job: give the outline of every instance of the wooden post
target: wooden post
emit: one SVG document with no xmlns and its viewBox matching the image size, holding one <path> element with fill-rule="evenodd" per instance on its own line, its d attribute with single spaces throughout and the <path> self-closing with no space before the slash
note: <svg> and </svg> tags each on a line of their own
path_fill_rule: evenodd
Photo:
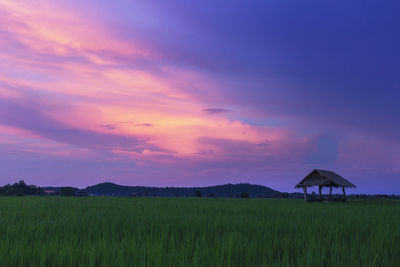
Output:
<svg viewBox="0 0 400 267">
<path fill-rule="evenodd" d="M 342 187 L 344 200 L 346 200 L 345 186 L 344 188 L 344 186 Z"/>
<path fill-rule="evenodd" d="M 332 186 L 330 186 L 329 198 L 331 199 L 332 190 Z"/>
<path fill-rule="evenodd" d="M 319 186 L 319 196 L 320 200 L 322 200 L 322 196 L 321 189 L 322 191 L 322 186 Z"/>
<path fill-rule="evenodd" d="M 304 193 L 304 200 L 307 201 L 307 188 L 305 185 L 303 189 Z"/>
</svg>

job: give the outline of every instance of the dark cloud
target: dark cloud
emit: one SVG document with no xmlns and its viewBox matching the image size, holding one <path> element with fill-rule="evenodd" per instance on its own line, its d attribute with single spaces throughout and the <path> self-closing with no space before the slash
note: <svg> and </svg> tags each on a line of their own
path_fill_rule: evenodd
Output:
<svg viewBox="0 0 400 267">
<path fill-rule="evenodd" d="M 117 122 L 118 124 L 122 124 L 138 127 L 152 127 L 153 125 L 154 124 L 146 123 L 139 123 L 128 121 L 126 122 Z"/>
<path fill-rule="evenodd" d="M 194 3 L 176 0 L 164 4 L 157 1 L 143 1 L 142 6 L 149 10 L 157 10 L 151 16 L 157 14 L 157 18 L 162 17 L 163 24 L 156 24 L 152 29 L 152 34 L 148 34 L 148 27 L 140 31 L 140 25 L 133 25 L 136 30 L 124 28 L 121 32 L 127 39 L 127 33 L 133 32 L 150 45 L 157 48 L 164 56 L 164 62 L 210 73 L 225 85 L 219 88 L 223 103 L 214 103 L 236 106 L 244 106 L 254 109 L 257 113 L 287 119 L 298 123 L 297 127 L 321 128 L 325 131 L 330 128 L 374 134 L 379 138 L 389 138 L 395 141 L 400 139 L 400 128 L 397 116 L 400 112 L 400 105 L 396 102 L 400 97 L 400 52 L 400 35 L 396 33 L 400 27 L 400 18 L 397 13 L 400 7 L 400 1 L 356 1 L 337 3 L 311 1 L 306 3 L 297 1 L 264 1 L 245 3 L 233 0 L 228 6 L 224 1 L 201 1 Z M 120 4 L 120 14 L 125 14 L 129 4 Z M 169 28 L 169 21 L 176 27 Z"/>
<path fill-rule="evenodd" d="M 209 108 L 207 109 L 203 109 L 203 112 L 210 114 L 214 114 L 223 113 L 230 112 L 230 110 L 221 108 Z"/>
<path fill-rule="evenodd" d="M 64 124 L 50 117 L 45 114 L 51 114 L 51 108 L 47 107 L 44 110 L 43 106 L 39 108 L 42 104 L 34 99 L 27 99 L 15 101 L 7 101 L 0 98 L 0 124 L 22 129 L 26 130 L 53 141 L 74 145 L 79 147 L 105 149 L 113 149 L 117 147 L 124 147 L 133 151 L 142 151 L 146 147 L 146 141 L 132 136 L 128 136 L 112 134 L 105 134 L 79 128 L 75 128 Z M 46 113 L 42 112 L 46 109 Z M 108 127 L 112 129 L 111 125 Z"/>
<path fill-rule="evenodd" d="M 102 125 L 103 127 L 109 130 L 115 130 L 116 128 L 116 126 L 112 124 L 105 124 L 107 125 Z"/>
</svg>

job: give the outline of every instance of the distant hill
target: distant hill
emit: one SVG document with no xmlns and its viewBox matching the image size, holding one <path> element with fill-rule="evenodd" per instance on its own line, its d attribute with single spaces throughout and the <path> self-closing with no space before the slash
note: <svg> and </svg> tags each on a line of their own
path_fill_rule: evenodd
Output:
<svg viewBox="0 0 400 267">
<path fill-rule="evenodd" d="M 276 197 L 280 195 L 280 192 L 264 186 L 245 183 L 237 184 L 228 184 L 204 187 L 156 187 L 134 186 L 126 186 L 114 184 L 114 183 L 108 182 L 90 186 L 84 189 L 88 194 L 98 196 L 130 196 L 134 195 L 147 196 L 172 197 L 194 197 L 197 191 L 201 192 L 202 197 L 239 197 L 248 194 L 248 197 L 253 198 L 265 198 Z"/>
<path fill-rule="evenodd" d="M 78 196 L 146 196 L 150 197 L 154 196 L 159 197 L 194 197 L 200 194 L 203 197 L 213 197 L 234 198 L 238 197 L 261 198 L 280 198 L 303 199 L 304 194 L 300 192 L 280 192 L 264 186 L 245 183 L 235 184 L 228 184 L 204 187 L 156 187 L 134 186 L 124 186 L 108 182 L 95 185 L 82 189 L 71 187 L 52 187 L 54 186 L 41 187 L 33 185 L 28 185 L 22 180 L 17 183 L 0 186 L 0 196 L 45 195 Z M 391 195 L 377 194 L 373 195 L 361 194 L 352 194 L 347 196 L 350 199 L 400 199 L 400 195 Z M 316 198 L 315 193 L 308 194 L 309 198 Z M 341 194 L 333 194 L 333 198 L 340 198 Z M 329 196 L 325 194 L 323 195 L 326 199 Z"/>
</svg>

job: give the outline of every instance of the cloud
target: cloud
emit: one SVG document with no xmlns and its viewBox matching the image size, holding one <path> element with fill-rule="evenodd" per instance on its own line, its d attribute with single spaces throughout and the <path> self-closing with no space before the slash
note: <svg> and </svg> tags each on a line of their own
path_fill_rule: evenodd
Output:
<svg viewBox="0 0 400 267">
<path fill-rule="evenodd" d="M 137 154 L 135 159 L 147 158 L 151 155 L 164 156 L 174 159 L 211 156 L 202 153 L 205 144 L 197 141 L 204 137 L 250 143 L 267 141 L 275 142 L 285 137 L 285 129 L 257 127 L 223 117 L 211 117 L 206 114 L 228 113 L 227 109 L 217 108 L 203 109 L 203 99 L 209 97 L 214 98 L 216 85 L 213 79 L 200 73 L 158 63 L 157 51 L 143 46 L 140 42 L 129 42 L 112 34 L 101 22 L 95 21 L 86 23 L 84 18 L 68 9 L 62 10 L 55 5 L 45 2 L 33 10 L 28 2 L 15 3 L 0 2 L 6 12 L 2 15 L 5 31 L 2 47 L 12 48 L 12 53 L 0 53 L 5 60 L 0 66 L 7 71 L 0 78 L 2 91 L 0 124 L 26 130 L 38 135 L 43 139 L 73 146 L 110 151 L 124 151 Z M 7 63 L 13 64 L 16 70 L 8 70 Z M 45 11 L 46 15 L 41 18 L 40 13 Z M 19 95 L 11 95 L 14 90 Z M 14 42 L 21 45 L 14 47 Z M 150 63 L 145 67 L 144 61 Z"/>
<path fill-rule="evenodd" d="M 223 113 L 230 112 L 230 110 L 221 108 L 206 108 L 208 109 L 203 109 L 203 112 L 210 114 L 214 114 Z"/>
<path fill-rule="evenodd" d="M 115 125 L 107 124 L 105 125 L 103 125 L 103 127 L 109 130 L 115 130 L 116 129 Z"/>
<path fill-rule="evenodd" d="M 46 140 L 50 140 L 64 144 L 73 145 L 77 147 L 97 149 L 109 149 L 115 147 L 125 147 L 134 150 L 140 150 L 147 142 L 133 136 L 109 134 L 97 132 L 82 128 L 72 127 L 50 117 L 46 114 L 52 112 L 50 107 L 45 107 L 46 113 L 37 107 L 43 104 L 33 99 L 26 99 L 18 101 L 6 101 L 0 99 L 0 125 L 5 125 L 29 132 Z"/>
</svg>

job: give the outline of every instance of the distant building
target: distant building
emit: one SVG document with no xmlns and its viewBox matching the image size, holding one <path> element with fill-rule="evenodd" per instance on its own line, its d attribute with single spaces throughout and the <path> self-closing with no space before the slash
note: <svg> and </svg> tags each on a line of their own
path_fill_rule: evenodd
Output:
<svg viewBox="0 0 400 267">
<path fill-rule="evenodd" d="M 44 190 L 43 192 L 48 195 L 51 195 L 56 194 L 56 191 L 54 190 Z"/>
<path fill-rule="evenodd" d="M 307 187 L 318 186 L 319 188 L 319 200 L 322 200 L 322 196 L 321 191 L 323 187 L 330 187 L 330 192 L 329 197 L 331 200 L 332 192 L 332 187 L 338 188 L 342 187 L 343 195 L 343 200 L 346 200 L 345 188 L 356 188 L 356 186 L 341 176 L 336 173 L 332 171 L 315 169 L 296 185 L 295 188 L 303 188 L 305 201 L 307 201 Z"/>
</svg>

